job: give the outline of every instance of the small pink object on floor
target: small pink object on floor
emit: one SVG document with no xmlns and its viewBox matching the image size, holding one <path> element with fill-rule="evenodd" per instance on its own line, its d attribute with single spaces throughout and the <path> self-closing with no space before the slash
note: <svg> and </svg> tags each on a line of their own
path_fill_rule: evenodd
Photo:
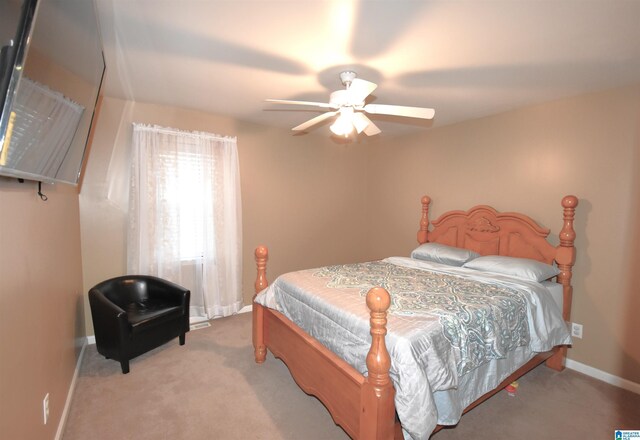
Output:
<svg viewBox="0 0 640 440">
<path fill-rule="evenodd" d="M 517 389 L 519 385 L 517 381 L 515 381 L 505 387 L 505 389 L 510 397 L 516 397 Z"/>
</svg>

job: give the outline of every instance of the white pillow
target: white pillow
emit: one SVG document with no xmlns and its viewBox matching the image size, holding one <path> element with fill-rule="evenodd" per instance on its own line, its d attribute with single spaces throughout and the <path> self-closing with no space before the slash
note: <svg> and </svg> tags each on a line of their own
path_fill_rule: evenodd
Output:
<svg viewBox="0 0 640 440">
<path fill-rule="evenodd" d="M 411 254 L 411 258 L 425 260 L 453 266 L 462 266 L 464 263 L 481 256 L 477 253 L 466 249 L 454 247 L 438 243 L 425 243 L 413 250 Z"/>
<path fill-rule="evenodd" d="M 512 276 L 528 280 L 540 282 L 558 275 L 560 272 L 556 267 L 532 259 L 503 256 L 483 256 L 470 261 L 464 264 L 463 267 L 467 268 Z"/>
</svg>

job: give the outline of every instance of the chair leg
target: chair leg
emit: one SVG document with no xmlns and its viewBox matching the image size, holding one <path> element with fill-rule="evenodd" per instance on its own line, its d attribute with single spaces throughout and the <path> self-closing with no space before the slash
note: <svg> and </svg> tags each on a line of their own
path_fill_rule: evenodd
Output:
<svg viewBox="0 0 640 440">
<path fill-rule="evenodd" d="M 120 362 L 123 375 L 129 373 L 130 370 L 129 365 L 129 360 L 124 360 Z"/>
<path fill-rule="evenodd" d="M 179 336 L 179 345 L 185 345 L 185 333 L 181 333 Z"/>
</svg>

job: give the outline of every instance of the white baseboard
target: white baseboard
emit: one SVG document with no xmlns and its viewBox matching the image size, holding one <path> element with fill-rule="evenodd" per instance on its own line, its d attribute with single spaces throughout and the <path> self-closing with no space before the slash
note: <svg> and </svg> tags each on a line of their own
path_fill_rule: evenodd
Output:
<svg viewBox="0 0 640 440">
<path fill-rule="evenodd" d="M 247 313 L 252 311 L 252 305 L 249 305 L 245 306 L 237 312 L 240 313 Z"/>
<path fill-rule="evenodd" d="M 55 440 L 61 440 L 64 432 L 64 430 L 68 416 L 71 403 L 75 390 L 77 379 L 84 355 L 87 342 L 83 343 L 83 344 L 78 358 L 73 376 L 68 392 L 63 410 L 58 426 L 55 437 Z M 95 344 L 95 337 L 94 342 Z"/>
<path fill-rule="evenodd" d="M 89 335 L 91 336 L 87 336 L 87 345 L 94 345 L 96 343 L 95 339 L 95 335 Z"/>
<path fill-rule="evenodd" d="M 618 387 L 628 390 L 637 394 L 640 394 L 640 384 L 631 381 L 611 374 L 595 368 L 570 359 L 566 359 L 565 366 L 568 368 L 579 372 L 605 382 Z"/>
</svg>

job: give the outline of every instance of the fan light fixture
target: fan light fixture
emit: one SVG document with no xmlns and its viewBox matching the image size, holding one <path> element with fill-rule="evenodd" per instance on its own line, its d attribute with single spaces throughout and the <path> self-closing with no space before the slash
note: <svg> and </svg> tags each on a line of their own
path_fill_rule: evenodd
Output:
<svg viewBox="0 0 640 440">
<path fill-rule="evenodd" d="M 330 130 L 336 135 L 341 136 L 348 137 L 352 132 L 354 128 L 354 123 L 353 119 L 354 113 L 353 107 L 342 107 L 340 110 L 340 114 L 334 123 L 330 126 Z"/>
</svg>

